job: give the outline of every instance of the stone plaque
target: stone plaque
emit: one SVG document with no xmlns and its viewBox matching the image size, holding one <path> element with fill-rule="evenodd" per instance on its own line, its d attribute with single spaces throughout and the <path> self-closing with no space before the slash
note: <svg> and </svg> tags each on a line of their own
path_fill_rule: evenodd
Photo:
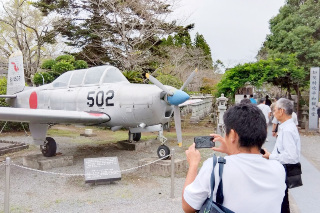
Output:
<svg viewBox="0 0 320 213">
<path fill-rule="evenodd" d="M 117 157 L 103 157 L 101 158 L 88 158 L 84 159 L 85 179 L 85 183 L 105 182 L 121 180 L 121 173 Z"/>
<path fill-rule="evenodd" d="M 310 71 L 310 88 L 309 107 L 309 129 L 312 130 L 316 130 L 317 128 L 318 120 L 317 109 L 317 105 L 319 101 L 319 67 L 312 67 Z"/>
</svg>

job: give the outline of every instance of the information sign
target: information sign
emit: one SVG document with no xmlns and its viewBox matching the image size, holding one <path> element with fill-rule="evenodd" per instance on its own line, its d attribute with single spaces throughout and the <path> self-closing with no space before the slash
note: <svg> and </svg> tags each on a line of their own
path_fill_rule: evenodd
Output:
<svg viewBox="0 0 320 213">
<path fill-rule="evenodd" d="M 85 183 L 105 182 L 121 180 L 121 173 L 117 157 L 103 157 L 101 158 L 88 158 L 84 159 L 85 179 Z"/>
</svg>

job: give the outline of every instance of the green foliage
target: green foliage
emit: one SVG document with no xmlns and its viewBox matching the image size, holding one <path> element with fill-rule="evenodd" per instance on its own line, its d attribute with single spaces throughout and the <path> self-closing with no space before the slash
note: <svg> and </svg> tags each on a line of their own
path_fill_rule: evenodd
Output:
<svg viewBox="0 0 320 213">
<path fill-rule="evenodd" d="M 63 61 L 58 62 L 53 66 L 52 70 L 55 72 L 57 72 L 61 74 L 67 71 L 73 70 L 76 68 L 73 66 L 74 65 L 66 61 L 62 60 Z"/>
<path fill-rule="evenodd" d="M 74 63 L 75 70 L 76 69 L 84 69 L 88 68 L 88 65 L 86 61 L 82 60 L 76 60 Z"/>
<path fill-rule="evenodd" d="M 164 74 L 160 73 L 157 78 L 162 84 L 171 86 L 176 88 L 179 89 L 182 87 L 183 83 L 180 79 L 176 77 L 169 74 Z"/>
<path fill-rule="evenodd" d="M 35 74 L 33 79 L 33 83 L 36 85 L 43 85 L 43 79 L 44 81 L 45 84 L 51 83 L 56 77 L 55 78 L 52 74 L 52 72 L 39 72 Z M 42 77 L 43 75 L 43 78 Z"/>
<path fill-rule="evenodd" d="M 56 62 L 60 62 L 64 61 L 65 62 L 70 62 L 68 63 L 73 64 L 75 61 L 75 57 L 71 55 L 65 54 L 67 55 L 62 55 L 58 56 L 55 60 Z"/>
<path fill-rule="evenodd" d="M 52 59 L 48 59 L 50 60 L 44 60 L 42 64 L 41 63 L 41 68 L 44 69 L 52 69 L 53 65 L 57 64 L 56 63 L 56 61 Z"/>
<path fill-rule="evenodd" d="M 320 35 L 319 31 L 320 27 L 320 18 L 318 14 L 320 13 L 320 1 L 308 0 L 288 0 L 286 4 L 280 9 L 279 14 L 270 20 L 270 28 L 271 34 L 267 36 L 267 38 L 262 48 L 259 53 L 260 56 L 265 54 L 267 52 L 269 56 L 277 56 L 279 53 L 284 54 L 295 54 L 298 61 L 298 65 L 303 67 L 306 73 L 309 73 L 311 67 L 320 66 Z M 306 75 L 307 79 L 308 75 Z"/>
<path fill-rule="evenodd" d="M 28 124 L 23 124 L 16 122 L 7 122 L 7 123 L 4 129 L 3 128 L 3 132 L 10 131 L 19 131 L 23 130 L 22 124 L 25 127 L 23 128 L 28 129 Z M 7 80 L 4 76 L 3 78 L 0 78 L 0 95 L 4 95 L 6 94 L 7 84 Z M 8 104 L 6 103 L 4 98 L 0 98 L 0 107 L 8 107 Z M 2 129 L 6 122 L 4 121 L 0 121 L 0 132 L 1 130 Z"/>
<path fill-rule="evenodd" d="M 303 85 L 305 76 L 306 75 L 302 66 L 298 66 L 298 60 L 294 54 L 287 55 L 285 54 L 281 54 L 277 56 L 279 57 L 270 58 L 266 60 L 261 60 L 255 63 L 246 63 L 242 65 L 238 65 L 231 69 L 226 71 L 221 80 L 218 84 L 218 96 L 223 92 L 226 96 L 233 97 L 237 90 L 242 87 L 247 83 L 256 86 L 261 86 L 265 82 L 287 88 L 289 92 L 292 88 L 296 90 L 298 85 Z"/>
<path fill-rule="evenodd" d="M 194 46 L 199 48 L 203 50 L 205 55 L 210 57 L 211 59 L 211 50 L 209 46 L 203 36 L 204 35 L 202 35 L 198 33 L 196 33 L 195 42 L 194 41 Z"/>
<path fill-rule="evenodd" d="M 143 81 L 142 77 L 140 73 L 141 72 L 135 71 L 123 71 L 122 73 L 127 79 L 130 83 L 142 83 Z"/>
<path fill-rule="evenodd" d="M 4 95 L 6 94 L 7 86 L 7 79 L 5 77 L 1 77 L 3 78 L 0 78 L 0 95 Z M 4 98 L 0 98 L 0 106 L 8 106 L 7 103 L 6 103 Z"/>
</svg>

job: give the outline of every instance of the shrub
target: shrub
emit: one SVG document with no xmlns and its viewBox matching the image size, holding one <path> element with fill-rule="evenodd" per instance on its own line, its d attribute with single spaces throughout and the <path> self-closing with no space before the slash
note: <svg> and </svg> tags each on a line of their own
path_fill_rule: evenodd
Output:
<svg viewBox="0 0 320 213">
<path fill-rule="evenodd" d="M 52 76 L 50 72 L 39 72 L 35 74 L 33 79 L 33 83 L 36 85 L 43 85 L 43 79 L 44 81 L 45 85 L 46 84 L 50 83 L 56 78 Z M 43 75 L 43 78 L 42 77 Z"/>
<path fill-rule="evenodd" d="M 53 65 L 57 64 L 56 63 L 56 61 L 52 59 L 48 59 L 50 60 L 44 60 L 42 64 L 41 63 L 41 68 L 44 69 L 52 69 Z"/>
<path fill-rule="evenodd" d="M 55 60 L 56 62 L 60 62 L 63 61 L 68 62 L 72 64 L 76 61 L 75 60 L 74 56 L 66 54 L 67 55 L 62 55 L 57 57 Z"/>
<path fill-rule="evenodd" d="M 183 83 L 180 79 L 174 76 L 167 74 L 160 74 L 157 78 L 162 84 L 171 86 L 176 88 L 179 89 L 182 87 Z"/>
<path fill-rule="evenodd" d="M 73 64 L 70 63 L 65 61 L 59 61 L 61 62 L 57 62 L 53 67 L 52 70 L 61 74 L 67 71 L 73 70 L 75 69 L 73 65 Z"/>
<path fill-rule="evenodd" d="M 28 124 L 21 124 L 22 123 L 16 122 L 7 122 L 7 123 L 4 129 L 3 128 L 3 132 L 8 131 L 19 131 L 23 130 L 23 129 L 22 125 L 23 125 L 26 130 L 28 130 Z M 7 84 L 7 80 L 4 76 L 3 78 L 0 78 L 0 95 L 4 95 L 6 94 Z M 9 105 L 6 103 L 4 98 L 0 98 L 0 107 L 6 107 Z M 2 129 L 6 122 L 4 121 L 0 121 L 0 132 L 1 130 Z"/>
<path fill-rule="evenodd" d="M 78 60 L 74 62 L 74 65 L 75 69 L 84 69 L 88 68 L 88 65 L 86 61 L 82 60 Z"/>
</svg>

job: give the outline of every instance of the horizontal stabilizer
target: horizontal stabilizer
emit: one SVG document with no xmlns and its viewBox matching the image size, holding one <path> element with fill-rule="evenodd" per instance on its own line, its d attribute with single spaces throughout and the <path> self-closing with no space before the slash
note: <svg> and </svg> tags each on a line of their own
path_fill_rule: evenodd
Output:
<svg viewBox="0 0 320 213">
<path fill-rule="evenodd" d="M 0 95 L 0 98 L 13 98 L 11 99 L 18 97 L 15 95 Z"/>
</svg>

